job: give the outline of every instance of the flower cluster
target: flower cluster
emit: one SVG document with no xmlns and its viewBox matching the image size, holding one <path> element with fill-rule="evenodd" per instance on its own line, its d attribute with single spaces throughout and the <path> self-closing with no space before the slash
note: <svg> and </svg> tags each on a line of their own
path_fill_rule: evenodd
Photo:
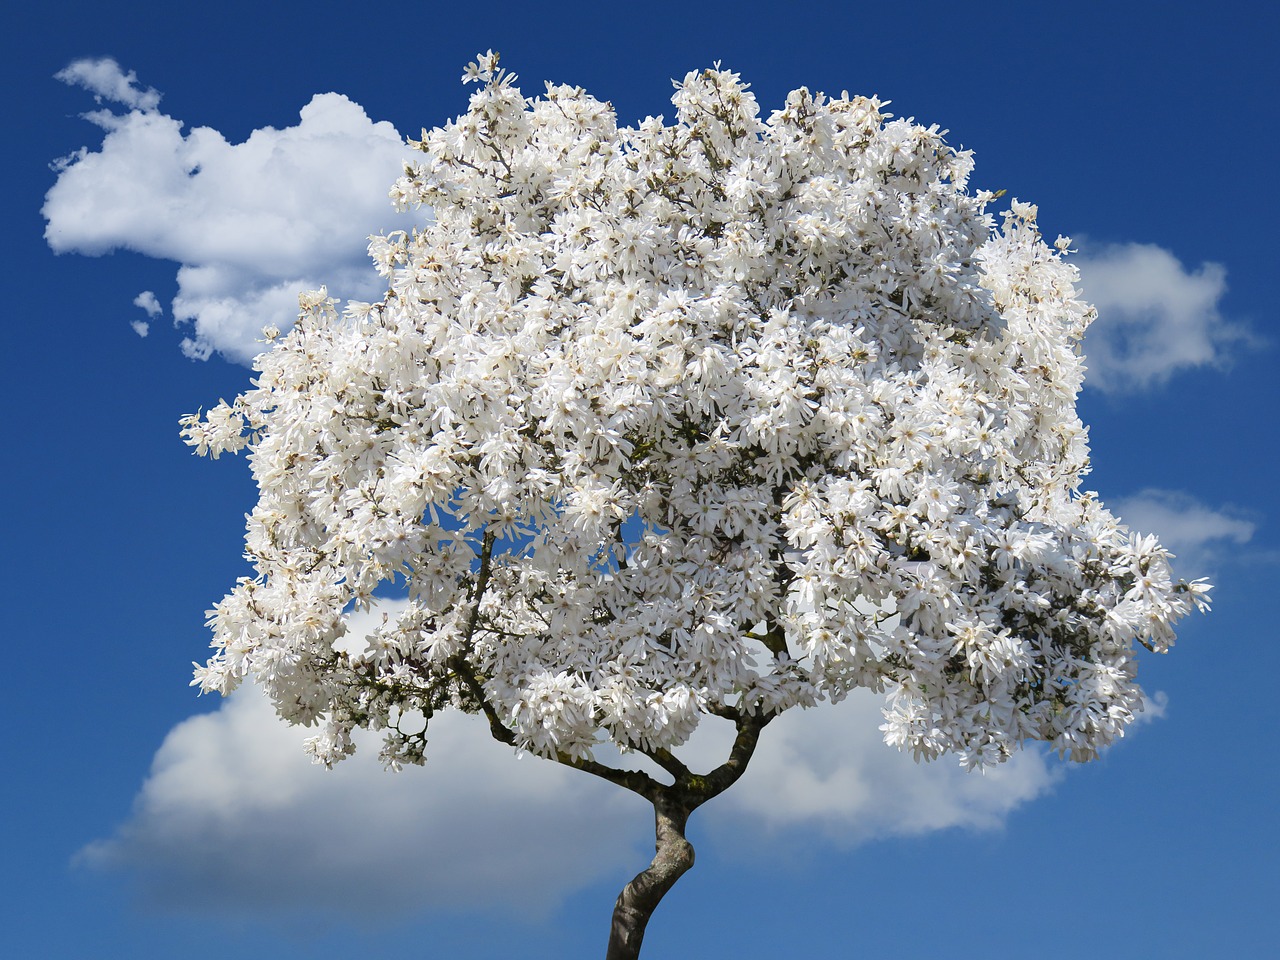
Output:
<svg viewBox="0 0 1280 960">
<path fill-rule="evenodd" d="M 783 711 L 871 688 L 886 694 L 886 740 L 928 758 L 954 750 L 968 766 L 1001 761 L 1024 740 L 1041 740 L 1080 760 L 1121 734 L 1141 705 L 1133 646 L 1167 649 L 1175 620 L 1207 600 L 1207 585 L 1175 581 L 1161 545 L 1129 531 L 1078 485 L 1087 465 L 1086 433 L 1074 410 L 1083 372 L 1077 347 L 1093 312 L 1075 296 L 1076 270 L 1038 234 L 1035 207 L 1014 201 L 1000 224 L 987 211 L 995 195 L 967 189 L 973 160 L 934 128 L 891 117 L 880 100 L 796 91 L 767 119 L 738 75 L 717 69 L 691 73 L 676 86 L 676 116 L 619 129 L 611 106 L 567 85 L 528 100 L 487 54 L 463 78 L 479 82 L 465 115 L 421 136 L 422 156 L 391 189 L 396 205 L 431 209 L 425 230 L 374 238 L 369 251 L 389 286 L 381 303 L 338 306 L 323 293 L 304 295 L 298 324 L 257 360 L 255 388 L 184 423 L 185 438 L 203 453 L 247 448 L 261 495 L 245 539 L 255 569 L 210 613 L 216 654 L 196 675 L 202 689 L 226 692 L 253 674 L 289 721 L 327 723 L 311 749 L 329 764 L 350 752 L 354 726 L 387 729 L 390 761 L 421 759 L 421 736 L 398 731 L 404 711 L 481 710 L 531 753 L 584 759 L 601 739 L 646 752 L 679 747 L 705 716 Z M 352 653 L 344 617 L 388 582 L 408 587 L 408 607 Z"/>
</svg>

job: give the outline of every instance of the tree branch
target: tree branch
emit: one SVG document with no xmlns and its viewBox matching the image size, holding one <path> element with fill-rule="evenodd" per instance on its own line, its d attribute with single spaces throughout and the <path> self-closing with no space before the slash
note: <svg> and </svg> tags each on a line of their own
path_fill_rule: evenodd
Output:
<svg viewBox="0 0 1280 960">
<path fill-rule="evenodd" d="M 449 660 L 449 666 L 476 699 L 490 726 L 491 735 L 498 741 L 508 745 L 515 745 L 516 739 L 514 732 L 503 723 L 492 703 L 488 699 L 482 685 L 471 666 L 466 660 L 464 654 L 459 654 Z"/>
<path fill-rule="evenodd" d="M 448 660 L 449 667 L 477 701 L 489 723 L 491 734 L 498 741 L 508 745 L 514 745 L 516 740 L 515 734 L 500 718 L 496 709 L 486 696 L 483 685 L 467 658 L 479 620 L 481 604 L 490 579 L 493 544 L 495 538 L 487 528 L 483 534 L 480 555 L 480 566 L 472 596 L 473 605 L 469 616 L 465 636 L 466 649 Z"/>
<path fill-rule="evenodd" d="M 558 752 L 551 758 L 562 764 L 592 774 L 613 784 L 626 788 L 652 802 L 656 802 L 655 798 L 666 788 L 643 771 L 625 770 L 609 766 L 593 759 L 576 757 L 566 753 Z"/>
<path fill-rule="evenodd" d="M 709 702 L 706 706 L 707 712 L 715 716 L 732 721 L 736 725 L 741 723 L 742 715 L 738 708 L 732 705 Z"/>
<path fill-rule="evenodd" d="M 466 643 L 469 648 L 479 621 L 481 604 L 490 579 L 491 571 L 492 552 L 495 538 L 491 531 L 486 528 L 482 536 L 482 544 L 480 552 L 480 565 L 473 595 L 473 605 L 469 618 L 465 638 Z"/>
<path fill-rule="evenodd" d="M 737 721 L 738 731 L 728 759 L 722 764 L 704 776 L 691 775 L 676 782 L 675 788 L 682 790 L 691 802 L 690 811 L 721 794 L 736 782 L 745 772 L 757 746 L 761 731 L 776 717 L 777 712 L 754 715 L 739 714 Z"/>
<path fill-rule="evenodd" d="M 689 768 L 677 757 L 668 750 L 660 747 L 648 748 L 639 751 L 661 767 L 678 781 L 691 775 Z"/>
</svg>

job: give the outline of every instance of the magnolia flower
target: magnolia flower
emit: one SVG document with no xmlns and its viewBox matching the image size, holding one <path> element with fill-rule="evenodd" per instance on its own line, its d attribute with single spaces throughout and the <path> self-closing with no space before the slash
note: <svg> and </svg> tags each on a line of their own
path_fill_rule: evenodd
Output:
<svg viewBox="0 0 1280 960">
<path fill-rule="evenodd" d="M 347 755 L 354 725 L 384 728 L 392 761 L 421 759 L 389 718 L 399 711 L 482 710 L 501 739 L 534 753 L 580 763 L 599 739 L 654 754 L 677 748 L 703 719 L 766 714 L 843 696 L 860 685 L 887 692 L 885 739 L 922 757 L 953 751 L 969 766 L 1003 761 L 1025 740 L 1046 740 L 1066 756 L 1087 757 L 1122 733 L 1141 697 L 1131 664 L 1134 644 L 1167 650 L 1178 618 L 1207 603 L 1207 584 L 1178 581 L 1159 542 L 1130 532 L 1079 486 L 1089 453 L 1074 403 L 1083 375 L 1077 348 L 1093 311 L 1078 299 L 1067 237 L 1046 245 L 1032 204 L 1015 200 L 999 220 L 990 211 L 997 194 L 967 189 L 973 161 L 934 129 L 891 117 L 879 100 L 796 91 L 768 117 L 735 73 L 691 72 L 675 91 L 676 119 L 619 128 L 611 107 L 577 88 L 549 85 L 541 98 L 526 99 L 488 52 L 463 77 L 478 84 L 466 113 L 415 143 L 423 154 L 391 188 L 396 204 L 433 210 L 424 230 L 373 238 L 369 253 L 389 284 L 382 302 L 338 307 L 323 289 L 300 296 L 301 319 L 288 335 L 269 330 L 254 389 L 182 422 L 185 439 L 203 455 L 248 449 L 261 495 L 245 540 L 254 569 L 210 615 L 216 653 L 197 673 L 201 689 L 225 692 L 251 674 L 267 688 L 284 719 L 328 724 L 309 748 L 326 763 Z M 390 582 L 408 585 L 409 611 L 356 657 L 337 646 L 345 616 Z"/>
<path fill-rule="evenodd" d="M 382 302 L 338 307 L 323 289 L 300 296 L 300 321 L 256 360 L 257 384 L 233 402 L 182 420 L 184 439 L 203 455 L 248 449 L 260 495 L 245 541 L 254 568 L 210 614 L 215 655 L 195 672 L 201 690 L 226 692 L 253 675 L 287 721 L 325 724 L 306 749 L 327 765 L 352 753 L 355 726 L 384 730 L 386 763 L 422 762 L 426 729 L 403 730 L 398 719 L 453 708 L 483 713 L 499 741 L 601 775 L 654 801 L 675 864 L 687 813 L 737 779 L 766 723 L 783 710 L 839 700 L 859 686 L 885 692 L 885 741 L 927 759 L 951 751 L 969 768 L 1002 762 L 1030 739 L 1082 760 L 1122 734 L 1141 706 L 1133 646 L 1167 650 L 1176 620 L 1208 602 L 1208 584 L 1178 581 L 1159 542 L 1124 528 L 1081 483 L 1089 452 L 1074 402 L 1083 377 L 1078 347 L 1093 310 L 1078 298 L 1067 237 L 1047 246 L 1036 227 L 1037 207 L 1017 200 L 997 222 L 993 192 L 968 190 L 973 157 L 948 145 L 938 129 L 891 117 L 880 100 L 795 91 L 767 118 L 738 75 L 717 69 L 690 73 L 675 91 L 676 119 L 619 128 L 611 106 L 574 87 L 548 85 L 544 96 L 526 100 L 490 51 L 468 66 L 463 81 L 478 83 L 466 113 L 416 142 L 423 155 L 390 189 L 395 205 L 431 208 L 425 229 L 373 238 L 369 253 L 389 285 Z M 705 720 L 736 726 L 735 753 L 713 773 L 695 778 L 674 753 Z M 344 622 L 386 583 L 408 586 L 407 611 L 352 647 Z M 600 764 L 594 750 L 603 740 L 651 758 L 675 783 Z"/>
</svg>

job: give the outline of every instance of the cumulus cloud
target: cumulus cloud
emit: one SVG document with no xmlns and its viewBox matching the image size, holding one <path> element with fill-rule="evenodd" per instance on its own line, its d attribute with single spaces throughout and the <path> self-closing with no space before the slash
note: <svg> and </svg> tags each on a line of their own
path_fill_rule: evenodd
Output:
<svg viewBox="0 0 1280 960">
<path fill-rule="evenodd" d="M 364 735 L 357 755 L 329 771 L 309 763 L 300 748 L 305 732 L 279 722 L 265 698 L 251 687 L 230 697 L 217 711 L 182 722 L 165 737 L 129 818 L 112 837 L 93 843 L 80 854 L 87 865 L 131 873 L 150 902 L 179 910 L 216 900 L 224 910 L 247 915 L 305 913 L 309 904 L 342 901 L 353 913 L 371 917 L 429 909 L 497 907 L 536 915 L 552 908 L 574 890 L 603 877 L 620 884 L 649 859 L 652 817 L 645 803 L 602 781 L 533 757 L 520 758 L 492 740 L 482 719 L 449 713 L 434 718 L 427 765 L 393 775 L 378 764 L 376 736 Z M 1050 789 L 1060 771 L 1030 749 L 985 775 L 964 773 L 953 761 L 919 765 L 881 742 L 879 698 L 866 693 L 838 705 L 788 713 L 771 725 L 745 778 L 697 816 L 704 824 L 735 825 L 767 835 L 796 831 L 849 846 L 876 837 L 911 835 L 951 827 L 996 828 L 1011 810 Z M 710 726 L 681 754 L 698 767 L 709 768 L 724 760 L 731 736 Z M 351 636 L 362 636 L 381 611 L 353 624 Z"/>
<path fill-rule="evenodd" d="M 134 299 L 133 304 L 141 308 L 152 318 L 156 317 L 163 311 L 155 295 L 152 291 L 143 291 Z"/>
<path fill-rule="evenodd" d="M 390 122 L 373 122 L 359 105 L 337 93 L 318 94 L 302 109 L 296 126 L 255 129 L 243 143 L 230 143 L 219 131 L 206 127 L 184 128 L 184 122 L 156 111 L 159 94 L 138 91 L 134 74 L 123 75 L 113 60 L 78 61 L 57 77 L 131 108 L 127 112 L 97 111 L 84 115 L 104 132 L 99 149 L 84 147 L 55 164 L 59 176 L 44 201 L 45 238 L 54 251 L 98 255 L 122 248 L 179 264 L 173 319 L 193 329 L 182 345 L 188 356 L 204 359 L 216 351 L 243 363 L 260 351 L 261 330 L 270 323 L 285 330 L 297 316 L 297 293 L 325 285 L 338 297 L 378 299 L 384 285 L 367 260 L 367 236 L 408 221 L 393 212 L 386 193 L 410 152 Z"/>
<path fill-rule="evenodd" d="M 105 100 L 142 110 L 154 110 L 158 105 L 162 95 L 152 87 L 143 90 L 138 87 L 136 74 L 132 71 L 124 73 L 117 62 L 111 58 L 77 60 L 56 74 L 55 78 L 69 85 L 81 87 L 94 94 L 96 102 L 100 103 Z"/>
<path fill-rule="evenodd" d="M 1180 576 L 1201 576 L 1218 563 L 1227 551 L 1246 545 L 1256 532 L 1256 524 L 1235 511 L 1215 509 L 1182 492 L 1149 488 L 1128 497 L 1107 500 L 1109 509 L 1136 531 L 1155 534 L 1180 559 L 1175 568 Z"/>
<path fill-rule="evenodd" d="M 1156 245 L 1131 243 L 1088 248 L 1075 261 L 1080 271 L 1083 296 L 1098 309 L 1098 317 L 1086 336 L 1084 346 L 1088 367 L 1087 385 L 1116 395 L 1160 386 L 1177 372 L 1202 367 L 1222 367 L 1228 362 L 1232 348 L 1251 338 L 1245 328 L 1224 318 L 1218 306 L 1226 291 L 1226 270 L 1219 264 L 1207 263 L 1189 271 L 1172 253 Z"/>
<path fill-rule="evenodd" d="M 963 771 L 953 758 L 923 764 L 885 745 L 880 734 L 882 697 L 862 691 L 837 704 L 787 712 L 769 726 L 744 778 L 716 802 L 720 811 L 740 827 L 793 834 L 797 829 L 816 833 L 829 842 L 848 847 L 876 838 L 916 835 L 946 828 L 984 829 L 999 828 L 1008 812 L 1050 790 L 1063 769 L 1050 763 L 1039 749 L 1025 749 L 1001 766 L 981 773 Z M 722 757 L 728 752 L 726 744 L 706 753 Z"/>
<path fill-rule="evenodd" d="M 643 862 L 642 846 L 648 826 L 642 802 L 572 770 L 529 757 L 521 759 L 491 739 L 483 719 L 451 713 L 434 719 L 428 764 L 396 774 L 385 771 L 377 760 L 376 738 L 362 736 L 360 752 L 331 771 L 311 764 L 301 751 L 303 732 L 279 722 L 265 697 L 252 688 L 236 693 L 216 712 L 188 719 L 170 731 L 137 798 L 131 818 L 111 838 L 91 844 L 80 855 L 87 865 L 130 872 L 149 902 L 176 910 L 214 902 L 227 913 L 262 916 L 307 912 L 310 905 L 342 902 L 349 914 L 373 917 L 438 908 L 494 907 L 532 914 L 549 910 L 566 894 L 609 872 L 621 877 Z"/>
<path fill-rule="evenodd" d="M 150 331 L 150 325 L 147 321 L 136 320 L 131 322 L 130 326 L 138 336 L 144 338 L 148 336 Z"/>
<path fill-rule="evenodd" d="M 427 765 L 393 773 L 380 766 L 377 734 L 357 732 L 358 753 L 329 771 L 310 762 L 301 745 L 310 732 L 280 722 L 266 696 L 250 685 L 229 697 L 216 711 L 185 720 L 168 733 L 157 753 L 129 818 L 112 837 L 89 844 L 78 857 L 85 866 L 131 874 L 147 901 L 172 910 L 195 909 L 214 900 L 227 913 L 261 917 L 306 916 L 315 906 L 341 901 L 352 914 L 372 918 L 432 909 L 495 907 L 535 915 L 553 908 L 565 895 L 605 874 L 628 877 L 644 862 L 651 829 L 643 801 L 594 778 L 533 757 L 521 757 L 492 739 L 484 719 L 450 712 L 433 719 Z M 375 611 L 353 615 L 344 649 L 355 649 L 396 602 L 385 602 Z"/>
</svg>

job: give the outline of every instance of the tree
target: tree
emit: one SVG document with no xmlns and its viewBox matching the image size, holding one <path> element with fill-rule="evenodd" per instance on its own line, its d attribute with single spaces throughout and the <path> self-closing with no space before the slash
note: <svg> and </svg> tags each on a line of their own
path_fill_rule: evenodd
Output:
<svg viewBox="0 0 1280 960">
<path fill-rule="evenodd" d="M 255 567 L 210 614 L 216 653 L 195 675 L 202 690 L 226 693 L 252 675 L 288 722 L 323 726 L 306 746 L 325 765 L 351 754 L 355 727 L 384 730 L 387 765 L 422 762 L 432 716 L 448 707 L 485 715 L 495 740 L 603 778 L 653 803 L 657 855 L 621 892 L 613 916 L 608 958 L 636 957 L 651 911 L 694 860 L 684 829 L 691 813 L 739 780 L 766 726 L 784 710 L 838 701 L 860 686 L 885 693 L 885 740 L 924 759 L 952 751 L 969 768 L 1001 762 L 1028 740 L 1084 761 L 1121 734 L 1141 706 L 1133 646 L 1166 651 L 1176 619 L 1208 602 L 1208 584 L 1174 580 L 1160 543 L 1129 531 L 1079 484 L 1088 466 L 1086 433 L 1074 409 L 1083 371 L 1078 345 L 1094 311 L 1078 299 L 1064 237 L 1051 249 L 1037 232 L 1036 207 L 1014 200 L 999 225 L 988 211 L 997 194 L 967 189 L 973 159 L 933 128 L 890 117 L 879 100 L 794 91 L 767 121 L 738 75 L 717 69 L 688 74 L 673 96 L 677 119 L 618 129 L 611 106 L 567 85 L 527 100 L 487 53 L 463 77 L 480 84 L 465 114 L 414 143 L 424 153 L 391 188 L 395 204 L 433 212 L 425 229 L 373 238 L 370 251 L 389 288 L 382 302 L 337 308 L 324 292 L 304 295 L 297 325 L 257 359 L 254 389 L 183 422 L 185 439 L 203 454 L 248 449 L 261 497 L 248 521 L 247 552 Z M 709 773 L 691 771 L 676 751 L 707 718 L 736 730 L 729 756 Z M 408 608 L 367 638 L 344 639 L 346 616 L 388 583 L 408 593 Z M 609 761 L 607 744 L 652 763 L 636 771 Z"/>
</svg>

